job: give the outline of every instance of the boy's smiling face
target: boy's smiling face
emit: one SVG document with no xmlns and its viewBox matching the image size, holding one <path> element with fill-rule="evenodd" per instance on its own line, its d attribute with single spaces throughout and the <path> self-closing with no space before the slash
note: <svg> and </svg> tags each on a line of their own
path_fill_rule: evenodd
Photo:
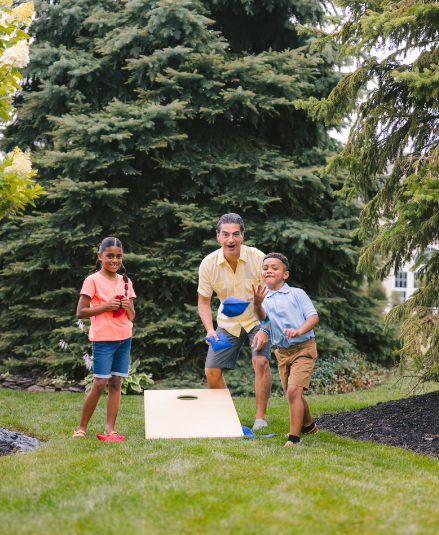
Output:
<svg viewBox="0 0 439 535">
<path fill-rule="evenodd" d="M 264 282 L 269 289 L 276 291 L 280 289 L 284 285 L 285 281 L 289 276 L 289 271 L 287 271 L 284 263 L 280 260 L 276 258 L 268 258 L 264 260 L 263 264 L 261 277 Z"/>
</svg>

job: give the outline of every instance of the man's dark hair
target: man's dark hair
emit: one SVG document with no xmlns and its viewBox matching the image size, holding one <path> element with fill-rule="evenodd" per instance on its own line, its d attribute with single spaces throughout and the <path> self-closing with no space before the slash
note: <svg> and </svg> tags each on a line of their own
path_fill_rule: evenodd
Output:
<svg viewBox="0 0 439 535">
<path fill-rule="evenodd" d="M 229 213 L 221 216 L 217 223 L 216 229 L 217 233 L 220 233 L 222 223 L 223 224 L 231 224 L 229 223 L 239 224 L 241 233 L 244 233 L 245 229 L 243 220 L 242 219 L 238 214 L 234 213 Z"/>
<path fill-rule="evenodd" d="M 289 262 L 287 257 L 280 253 L 273 252 L 268 254 L 264 257 L 264 261 L 269 258 L 275 258 L 279 260 L 285 265 L 286 269 L 286 271 L 289 271 Z"/>
</svg>

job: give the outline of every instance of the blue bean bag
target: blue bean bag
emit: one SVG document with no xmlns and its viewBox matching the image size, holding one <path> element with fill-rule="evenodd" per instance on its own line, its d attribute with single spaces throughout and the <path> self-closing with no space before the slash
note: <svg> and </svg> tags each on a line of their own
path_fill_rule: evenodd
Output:
<svg viewBox="0 0 439 535">
<path fill-rule="evenodd" d="M 232 347 L 232 345 L 227 338 L 225 334 L 221 333 L 217 334 L 219 340 L 215 340 L 214 336 L 207 337 L 203 338 L 210 343 L 214 352 L 218 350 L 230 347 Z"/>
<path fill-rule="evenodd" d="M 250 429 L 246 427 L 242 426 L 241 425 L 244 436 L 244 437 L 255 438 L 255 436 L 251 429 Z"/>
<path fill-rule="evenodd" d="M 228 296 L 223 302 L 223 308 L 221 312 L 225 315 L 229 317 L 235 317 L 241 315 L 246 309 L 250 303 L 250 301 L 245 301 L 241 299 L 233 297 Z"/>
</svg>

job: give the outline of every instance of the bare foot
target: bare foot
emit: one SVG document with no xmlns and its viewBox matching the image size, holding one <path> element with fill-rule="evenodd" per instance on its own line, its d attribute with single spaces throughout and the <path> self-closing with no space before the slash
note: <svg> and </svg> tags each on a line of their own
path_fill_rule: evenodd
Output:
<svg viewBox="0 0 439 535">
<path fill-rule="evenodd" d="M 302 440 L 299 441 L 301 442 L 294 443 L 290 441 L 287 441 L 284 446 L 284 448 L 293 446 L 297 446 L 302 444 Z"/>
</svg>

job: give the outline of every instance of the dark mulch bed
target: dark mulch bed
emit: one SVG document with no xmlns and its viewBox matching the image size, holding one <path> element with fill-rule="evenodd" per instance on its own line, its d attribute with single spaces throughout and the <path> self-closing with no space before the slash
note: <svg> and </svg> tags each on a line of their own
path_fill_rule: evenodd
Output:
<svg viewBox="0 0 439 535">
<path fill-rule="evenodd" d="M 0 456 L 2 456 L 7 455 L 16 451 L 16 447 L 10 443 L 9 442 L 1 441 L 0 442 Z"/>
<path fill-rule="evenodd" d="M 320 428 L 341 436 L 368 441 L 381 443 L 414 451 L 418 453 L 427 454 L 439 458 L 439 391 L 394 401 L 381 402 L 376 405 L 347 412 L 331 414 L 325 414 L 320 418 L 315 419 Z"/>
</svg>

